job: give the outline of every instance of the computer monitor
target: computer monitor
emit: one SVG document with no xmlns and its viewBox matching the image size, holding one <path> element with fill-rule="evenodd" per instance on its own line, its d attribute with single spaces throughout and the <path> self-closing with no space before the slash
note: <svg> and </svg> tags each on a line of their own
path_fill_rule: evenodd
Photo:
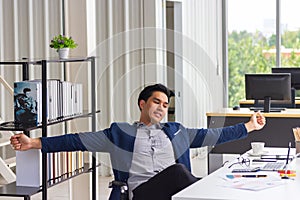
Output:
<svg viewBox="0 0 300 200">
<path fill-rule="evenodd" d="M 275 68 L 272 68 L 272 73 L 290 73 L 291 75 L 291 87 L 297 90 L 300 90 L 300 68 L 294 67 L 282 67 L 278 68 L 279 67 Z"/>
<path fill-rule="evenodd" d="M 300 90 L 300 68 L 296 67 L 282 67 L 278 68 L 278 67 L 276 68 L 272 68 L 272 73 L 289 73 L 291 74 L 291 78 L 292 96 L 292 100 L 294 107 L 296 107 L 295 100 L 297 95 L 296 94 L 296 90 Z"/>
<path fill-rule="evenodd" d="M 279 111 L 275 109 L 271 109 L 271 100 L 282 100 L 291 101 L 292 97 L 291 96 L 291 74 L 287 73 L 278 73 L 274 74 L 245 74 L 245 85 L 246 99 L 249 100 L 264 100 L 264 106 L 262 111 L 266 112 Z"/>
</svg>

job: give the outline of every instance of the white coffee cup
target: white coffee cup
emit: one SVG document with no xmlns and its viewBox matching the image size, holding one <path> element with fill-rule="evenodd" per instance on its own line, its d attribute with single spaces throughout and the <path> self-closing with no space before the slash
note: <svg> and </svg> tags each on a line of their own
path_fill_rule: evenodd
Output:
<svg viewBox="0 0 300 200">
<path fill-rule="evenodd" d="M 265 143 L 263 142 L 251 142 L 252 152 L 252 154 L 257 155 L 262 154 L 264 150 Z"/>
</svg>

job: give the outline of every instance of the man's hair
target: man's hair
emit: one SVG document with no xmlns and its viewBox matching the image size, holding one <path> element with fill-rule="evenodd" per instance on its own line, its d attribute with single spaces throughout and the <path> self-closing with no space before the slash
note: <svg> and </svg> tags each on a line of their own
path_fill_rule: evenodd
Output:
<svg viewBox="0 0 300 200">
<path fill-rule="evenodd" d="M 24 88 L 23 91 L 23 93 L 30 92 L 32 90 L 29 88 Z"/>
<path fill-rule="evenodd" d="M 168 102 L 170 99 L 170 97 L 175 96 L 174 92 L 169 89 L 165 86 L 161 84 L 153 84 L 155 85 L 150 85 L 144 88 L 139 95 L 138 100 L 138 104 L 139 108 L 140 108 L 139 104 L 141 100 L 144 100 L 145 102 L 149 99 L 148 98 L 152 96 L 153 92 L 163 92 L 168 98 Z"/>
</svg>

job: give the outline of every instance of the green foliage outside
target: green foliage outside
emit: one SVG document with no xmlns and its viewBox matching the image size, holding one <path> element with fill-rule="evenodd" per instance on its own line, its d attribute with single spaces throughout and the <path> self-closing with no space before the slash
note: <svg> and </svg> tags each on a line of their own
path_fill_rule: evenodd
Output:
<svg viewBox="0 0 300 200">
<path fill-rule="evenodd" d="M 229 101 L 229 108 L 235 105 L 239 105 L 239 101 L 245 98 L 245 86 L 244 75 L 247 73 L 271 73 L 271 68 L 276 66 L 276 62 L 275 53 L 268 57 L 264 55 L 264 51 L 270 50 L 275 48 L 276 40 L 276 36 L 272 35 L 268 39 L 259 32 L 254 33 L 249 33 L 245 31 L 240 32 L 233 32 L 228 35 L 228 55 L 229 77 L 228 83 Z M 295 55 L 295 50 L 300 50 L 300 31 L 292 31 L 290 32 L 286 32 L 282 35 L 281 42 L 282 48 L 287 48 L 292 49 L 291 55 L 289 58 L 281 57 L 281 66 L 297 67 L 300 66 L 300 56 Z"/>
</svg>

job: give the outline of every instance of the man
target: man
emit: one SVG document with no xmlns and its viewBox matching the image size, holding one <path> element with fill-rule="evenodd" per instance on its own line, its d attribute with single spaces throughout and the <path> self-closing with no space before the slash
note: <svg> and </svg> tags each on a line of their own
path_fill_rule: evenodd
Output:
<svg viewBox="0 0 300 200">
<path fill-rule="evenodd" d="M 108 128 L 101 131 L 76 134 L 70 134 L 61 136 L 44 138 L 29 138 L 23 134 L 15 135 L 11 137 L 11 143 L 15 150 L 42 149 L 42 152 L 73 151 L 77 150 L 97 152 L 110 152 L 115 180 L 127 183 L 129 188 L 129 198 L 135 200 L 161 200 L 171 199 L 172 195 L 198 180 L 190 172 L 191 168 L 190 165 L 189 148 L 196 148 L 210 145 L 214 145 L 246 137 L 249 132 L 263 128 L 265 124 L 265 118 L 258 112 L 253 114 L 249 122 L 245 123 L 241 123 L 234 126 L 214 129 L 191 129 L 183 127 L 181 124 L 173 122 L 165 123 L 160 123 L 166 114 L 169 106 L 169 99 L 172 93 L 169 89 L 160 84 L 147 86 L 140 94 L 138 100 L 138 105 L 141 112 L 139 121 L 131 125 L 127 123 L 114 123 Z M 120 189 L 115 186 L 112 191 L 110 199 L 114 200 L 119 199 Z"/>
</svg>

